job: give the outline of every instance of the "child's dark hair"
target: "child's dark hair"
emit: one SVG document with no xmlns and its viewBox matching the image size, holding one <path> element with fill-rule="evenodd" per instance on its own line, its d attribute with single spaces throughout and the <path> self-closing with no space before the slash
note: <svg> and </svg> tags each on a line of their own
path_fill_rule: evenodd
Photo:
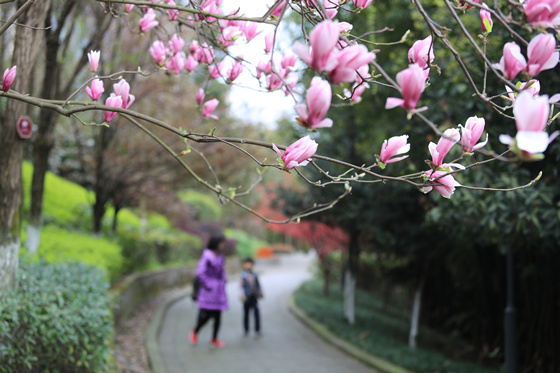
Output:
<svg viewBox="0 0 560 373">
<path fill-rule="evenodd" d="M 250 257 L 248 257 L 244 259 L 243 262 L 244 263 L 249 263 L 254 264 L 254 260 Z"/>
<path fill-rule="evenodd" d="M 208 242 L 207 247 L 209 249 L 213 251 L 217 250 L 221 242 L 225 241 L 225 237 L 222 235 L 212 235 Z"/>
</svg>

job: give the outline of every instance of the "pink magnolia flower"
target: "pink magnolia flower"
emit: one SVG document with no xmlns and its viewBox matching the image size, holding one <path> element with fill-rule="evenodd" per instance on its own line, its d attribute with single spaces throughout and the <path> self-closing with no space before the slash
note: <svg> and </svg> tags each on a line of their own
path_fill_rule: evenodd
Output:
<svg viewBox="0 0 560 373">
<path fill-rule="evenodd" d="M 177 75 L 181 72 L 181 70 L 185 68 L 186 62 L 186 57 L 184 53 L 185 52 L 182 52 L 174 54 L 172 58 L 165 61 L 165 65 L 168 71 L 169 71 Z"/>
<path fill-rule="evenodd" d="M 361 9 L 359 10 L 364 9 L 369 6 L 372 2 L 374 0 L 353 0 L 353 2 L 356 8 Z"/>
<path fill-rule="evenodd" d="M 389 97 L 386 103 L 386 109 L 391 109 L 399 106 L 407 110 L 412 110 L 416 108 L 421 95 L 425 88 L 425 74 L 423 69 L 417 64 L 412 64 L 406 69 L 396 74 L 396 79 L 398 84 L 402 91 L 403 98 Z"/>
<path fill-rule="evenodd" d="M 480 10 L 481 28 L 483 32 L 488 33 L 492 32 L 493 24 L 491 14 L 488 10 L 487 11 L 488 7 L 485 2 L 484 4 L 482 5 L 484 9 L 481 8 Z"/>
<path fill-rule="evenodd" d="M 106 99 L 105 105 L 108 106 L 117 108 L 121 108 L 123 104 L 122 99 L 122 97 L 117 95 L 111 94 L 112 95 Z M 108 123 L 117 115 L 117 112 L 109 111 L 105 111 L 104 114 L 104 121 Z"/>
<path fill-rule="evenodd" d="M 156 64 L 161 67 L 164 66 L 165 61 L 168 54 L 168 50 L 165 46 L 165 44 L 161 41 L 155 41 L 149 49 L 149 52 L 151 56 L 155 61 Z"/>
<path fill-rule="evenodd" d="M 263 31 L 258 31 L 258 26 L 260 25 L 256 22 L 251 22 L 247 21 L 245 25 L 244 32 L 246 38 L 248 42 L 255 38 L 256 36 L 262 32 Z"/>
<path fill-rule="evenodd" d="M 290 90 L 293 90 L 298 81 L 298 76 L 294 74 L 288 74 L 286 78 L 285 79 L 285 94 L 287 97 L 290 93 Z"/>
<path fill-rule="evenodd" d="M 471 153 L 475 150 L 479 149 L 485 146 L 488 141 L 488 134 L 485 141 L 477 144 L 484 130 L 485 124 L 485 118 L 479 118 L 476 116 L 472 117 L 468 118 L 465 124 L 465 127 L 460 126 L 462 130 L 461 142 L 464 152 Z"/>
<path fill-rule="evenodd" d="M 208 68 L 209 74 L 211 79 L 216 79 L 223 75 L 222 72 L 224 63 L 225 62 L 221 61 L 216 64 L 212 65 L 209 65 Z"/>
<path fill-rule="evenodd" d="M 385 164 L 393 163 L 404 159 L 408 157 L 408 155 L 397 157 L 394 156 L 406 153 L 410 150 L 410 144 L 407 143 L 408 135 L 402 135 L 400 136 L 396 136 L 384 141 L 382 145 L 381 151 L 379 157 L 379 161 Z"/>
<path fill-rule="evenodd" d="M 148 8 L 148 9 L 145 14 L 139 21 L 139 27 L 141 32 L 145 32 L 155 27 L 159 24 L 159 22 L 155 20 L 156 15 L 152 8 Z"/>
<path fill-rule="evenodd" d="M 271 145 L 280 158 L 283 164 L 285 169 L 292 169 L 299 166 L 305 166 L 309 163 L 309 159 L 316 153 L 318 145 L 313 139 L 312 141 L 308 135 L 291 144 L 285 151 L 283 155 L 274 143 Z"/>
<path fill-rule="evenodd" d="M 434 171 L 430 170 L 425 172 L 426 179 L 434 184 L 425 186 L 420 189 L 422 192 L 427 193 L 433 189 L 445 198 L 449 198 L 454 192 L 456 187 L 462 186 L 454 179 L 452 175 L 445 175 L 448 173 L 444 171 Z"/>
<path fill-rule="evenodd" d="M 422 69 L 427 69 L 429 75 L 429 64 L 433 61 L 435 57 L 434 52 L 434 47 L 432 37 L 431 35 L 422 40 L 417 40 L 408 51 L 408 58 L 411 63 L 415 63 L 419 65 Z"/>
<path fill-rule="evenodd" d="M 185 69 L 189 72 L 193 71 L 196 67 L 198 64 L 197 60 L 191 55 L 189 55 L 186 60 L 185 63 Z"/>
<path fill-rule="evenodd" d="M 295 55 L 289 54 L 291 55 L 283 55 L 281 61 L 281 65 L 283 69 L 289 70 L 293 68 L 294 67 L 297 60 L 297 58 Z"/>
<path fill-rule="evenodd" d="M 238 27 L 234 27 L 230 26 L 222 30 L 222 35 L 220 35 L 219 40 L 219 41 L 224 47 L 228 47 L 235 44 L 235 41 L 240 38 L 243 34 L 240 28 Z"/>
<path fill-rule="evenodd" d="M 558 131 L 550 135 L 545 130 L 547 126 L 550 110 L 550 106 L 548 102 L 548 96 L 533 96 L 530 92 L 522 91 L 518 96 L 513 105 L 513 112 L 517 128 L 517 133 L 514 141 L 509 135 L 500 135 L 500 140 L 503 144 L 514 145 L 521 151 L 531 154 L 536 154 L 544 152 L 547 148 L 549 143 L 558 135 Z"/>
<path fill-rule="evenodd" d="M 176 34 L 175 33 L 169 41 L 168 44 L 169 49 L 175 54 L 181 52 L 185 44 L 184 40 Z"/>
<path fill-rule="evenodd" d="M 197 93 L 196 96 L 196 101 L 198 105 L 202 105 L 202 104 L 204 101 L 205 97 L 205 93 L 203 89 L 201 88 L 200 88 Z"/>
<path fill-rule="evenodd" d="M 545 34 L 539 34 L 530 41 L 527 51 L 528 57 L 528 61 L 525 70 L 530 76 L 535 76 L 542 71 L 554 68 L 558 64 L 560 56 L 560 52 L 555 51 L 556 45 L 556 39 L 552 34 L 549 33 Z"/>
<path fill-rule="evenodd" d="M 130 85 L 128 83 L 125 79 L 121 79 L 119 82 L 113 85 L 113 88 L 115 95 L 121 97 L 122 107 L 122 108 L 126 109 L 130 107 L 134 101 L 135 100 L 135 96 L 129 94 L 130 89 Z"/>
<path fill-rule="evenodd" d="M 536 27 L 543 28 L 556 28 L 560 23 L 560 1 L 556 0 L 526 0 L 523 5 L 527 18 L 528 23 Z"/>
<path fill-rule="evenodd" d="M 238 60 L 237 59 L 230 70 L 228 70 L 227 76 L 227 80 L 228 82 L 232 82 L 237 79 L 237 78 L 241 73 L 243 70 L 243 65 L 241 61 Z M 241 55 L 240 58 L 244 58 Z"/>
<path fill-rule="evenodd" d="M 168 9 L 168 13 L 170 20 L 174 21 L 178 19 L 179 11 L 176 9 Z M 176 4 L 174 0 L 166 0 L 167 4 L 175 6 Z"/>
<path fill-rule="evenodd" d="M 516 77 L 518 73 L 525 69 L 527 63 L 525 57 L 521 54 L 520 47 L 514 42 L 509 42 L 504 45 L 503 51 L 503 55 L 499 63 L 492 65 L 497 69 L 502 71 L 507 79 L 512 80 Z"/>
<path fill-rule="evenodd" d="M 213 59 L 213 47 L 208 45 L 207 43 L 203 43 L 201 46 L 197 46 L 199 45 L 193 41 L 190 48 L 189 48 L 193 54 L 193 57 L 200 63 L 204 63 L 208 64 L 212 63 Z"/>
<path fill-rule="evenodd" d="M 287 0 L 284 0 L 279 4 L 271 14 L 271 16 L 275 18 L 279 18 L 282 13 L 284 9 L 287 4 Z"/>
<path fill-rule="evenodd" d="M 131 12 L 135 5 L 133 4 L 126 4 L 125 7 L 125 12 L 129 13 L 130 12 Z"/>
<path fill-rule="evenodd" d="M 337 15 L 338 11 L 338 0 L 323 0 L 323 4 L 325 8 L 327 15 L 330 19 L 332 19 Z"/>
<path fill-rule="evenodd" d="M 428 147 L 432 157 L 432 163 L 435 168 L 437 168 L 443 165 L 443 160 L 453 145 L 459 141 L 460 137 L 459 129 L 455 128 L 452 128 L 445 130 L 437 145 L 431 141 Z"/>
<path fill-rule="evenodd" d="M 260 79 L 263 73 L 265 75 L 270 75 L 272 67 L 271 62 L 270 60 L 261 60 L 257 65 L 256 75 L 258 79 Z"/>
<path fill-rule="evenodd" d="M 100 58 L 100 51 L 94 51 L 92 50 L 87 54 L 89 62 L 90 68 L 90 70 L 94 73 L 97 71 Z"/>
<path fill-rule="evenodd" d="M 266 79 L 267 83 L 267 88 L 269 91 L 273 91 L 278 89 L 282 87 L 284 83 L 283 79 L 282 78 L 285 74 L 285 70 L 280 68 L 275 68 L 276 71 L 269 74 Z"/>
<path fill-rule="evenodd" d="M 219 100 L 214 98 L 204 103 L 202 107 L 202 115 L 205 117 L 213 118 L 214 119 L 219 119 L 217 115 L 212 114 L 217 107 L 219 103 Z"/>
<path fill-rule="evenodd" d="M 2 80 L 2 91 L 7 92 L 8 92 L 12 84 L 15 79 L 17 71 L 17 66 L 14 66 L 10 68 L 7 68 L 4 72 Z"/>
<path fill-rule="evenodd" d="M 104 91 L 104 82 L 99 79 L 93 79 L 92 84 L 91 82 L 91 87 L 92 88 L 88 87 L 85 88 L 86 92 L 91 99 L 95 101 L 97 101 L 100 97 Z"/>
<path fill-rule="evenodd" d="M 299 104 L 295 105 L 295 109 L 299 117 L 295 119 L 304 127 L 313 129 L 325 127 L 331 127 L 333 123 L 331 119 L 324 118 L 331 105 L 332 93 L 331 87 L 329 83 L 319 77 L 314 77 L 308 90 L 306 97 L 306 104 Z"/>
<path fill-rule="evenodd" d="M 534 96 L 538 95 L 540 92 L 540 83 L 537 79 L 533 79 L 526 82 L 519 82 L 515 85 L 521 90 L 525 90 L 529 92 Z M 518 94 L 512 90 L 509 86 L 505 86 L 506 90 L 511 101 L 514 102 Z"/>
<path fill-rule="evenodd" d="M 368 52 L 367 48 L 360 44 L 354 44 L 344 49 L 335 55 L 338 63 L 334 69 L 329 74 L 332 83 L 336 84 L 344 82 L 354 82 L 357 76 L 356 71 L 363 66 L 367 66 L 375 57 L 374 52 Z"/>
<path fill-rule="evenodd" d="M 352 30 L 353 26 L 353 25 L 347 22 L 339 22 L 338 25 L 338 27 L 340 34 L 344 34 L 349 32 Z"/>
<path fill-rule="evenodd" d="M 265 36 L 265 47 L 264 49 L 267 54 L 271 52 L 273 47 L 274 38 L 274 34 L 272 31 Z"/>
<path fill-rule="evenodd" d="M 328 71 L 329 72 L 335 68 L 337 64 L 337 61 L 333 51 L 338 41 L 340 33 L 336 24 L 329 20 L 325 20 L 316 25 L 310 33 L 309 39 L 311 46 L 311 51 L 303 44 L 296 42 L 293 47 L 293 51 L 306 63 L 313 69 L 319 72 L 324 71 Z"/>
</svg>

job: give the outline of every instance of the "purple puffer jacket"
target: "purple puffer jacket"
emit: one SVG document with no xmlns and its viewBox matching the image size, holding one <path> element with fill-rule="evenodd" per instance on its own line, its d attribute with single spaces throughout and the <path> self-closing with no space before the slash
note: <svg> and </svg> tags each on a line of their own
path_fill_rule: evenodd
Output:
<svg viewBox="0 0 560 373">
<path fill-rule="evenodd" d="M 227 279 L 224 266 L 224 254 L 217 255 L 212 251 L 208 249 L 204 249 L 200 260 L 198 264 L 196 274 L 200 281 L 200 287 L 197 300 L 199 309 L 217 310 L 224 311 L 228 309 L 227 294 L 226 296 L 225 286 Z"/>
</svg>

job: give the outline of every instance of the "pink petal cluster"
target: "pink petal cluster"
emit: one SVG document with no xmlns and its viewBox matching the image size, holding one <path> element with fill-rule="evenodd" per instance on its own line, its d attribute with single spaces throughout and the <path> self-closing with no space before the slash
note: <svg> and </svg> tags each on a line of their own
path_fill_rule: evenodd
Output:
<svg viewBox="0 0 560 373">
<path fill-rule="evenodd" d="M 560 1 L 556 0 L 525 0 L 523 7 L 526 14 L 528 23 L 536 27 L 543 28 L 557 28 L 560 24 Z"/>
<path fill-rule="evenodd" d="M 429 69 L 429 65 L 435 59 L 434 48 L 433 40 L 431 35 L 424 39 L 415 41 L 411 47 L 408 52 L 408 58 L 410 63 L 415 63 L 423 69 Z"/>
<path fill-rule="evenodd" d="M 353 0 L 353 2 L 356 8 L 357 8 L 360 10 L 364 9 L 370 5 L 372 5 L 371 4 L 373 0 Z"/>
<path fill-rule="evenodd" d="M 374 60 L 375 56 L 374 52 L 369 52 L 365 46 L 359 44 L 355 44 L 347 47 L 335 54 L 337 62 L 337 64 L 335 68 L 328 73 L 332 83 L 336 84 L 344 82 L 354 82 L 357 78 L 356 70 L 360 69 L 363 66 L 367 66 L 370 62 Z"/>
<path fill-rule="evenodd" d="M 486 145 L 488 141 L 488 134 L 485 141 L 477 144 L 484 130 L 485 124 L 485 118 L 479 118 L 476 116 L 472 117 L 468 118 L 465 124 L 465 128 L 460 125 L 462 131 L 461 142 L 464 152 L 471 153 L 475 150 L 479 149 Z"/>
<path fill-rule="evenodd" d="M 113 85 L 113 89 L 116 96 L 121 97 L 122 108 L 126 109 L 131 106 L 135 99 L 134 95 L 129 94 L 130 90 L 130 85 L 125 79 L 121 79 L 119 82 Z"/>
<path fill-rule="evenodd" d="M 204 101 L 205 97 L 205 93 L 203 89 L 201 88 L 200 88 L 197 93 L 196 96 L 196 101 L 198 105 L 202 105 Z"/>
<path fill-rule="evenodd" d="M 89 62 L 90 68 L 90 70 L 94 73 L 97 71 L 100 58 L 100 51 L 94 51 L 92 50 L 87 54 Z"/>
<path fill-rule="evenodd" d="M 513 105 L 513 112 L 517 128 L 517 133 L 515 139 L 515 144 L 518 149 L 529 154 L 536 154 L 544 152 L 547 148 L 549 143 L 557 136 L 558 131 L 550 135 L 545 131 L 548 122 L 550 111 L 550 106 L 548 102 L 548 96 L 533 96 L 529 91 L 521 91 Z M 505 144 L 510 145 L 514 145 L 513 139 L 507 135 L 500 135 L 500 141 Z"/>
<path fill-rule="evenodd" d="M 125 4 L 125 12 L 129 13 L 130 12 L 131 12 L 135 5 L 133 4 Z"/>
<path fill-rule="evenodd" d="M 518 73 L 524 70 L 527 64 L 525 57 L 521 53 L 520 47 L 514 42 L 509 42 L 504 45 L 503 50 L 503 55 L 500 60 L 499 64 L 494 64 L 494 67 L 502 71 L 507 79 L 512 80 L 516 77 Z"/>
<path fill-rule="evenodd" d="M 333 123 L 332 120 L 324 117 L 331 105 L 332 93 L 331 87 L 329 83 L 319 77 L 314 77 L 307 92 L 306 99 L 306 104 L 296 104 L 295 109 L 300 118 L 296 118 L 301 125 L 307 128 L 314 129 L 325 127 L 331 127 Z"/>
<path fill-rule="evenodd" d="M 382 145 L 381 151 L 379 157 L 379 161 L 385 164 L 393 163 L 404 159 L 408 157 L 408 155 L 397 157 L 394 156 L 406 153 L 410 150 L 410 144 L 407 143 L 408 135 L 403 135 L 401 136 L 396 136 L 384 141 Z"/>
<path fill-rule="evenodd" d="M 265 36 L 265 46 L 264 50 L 267 54 L 271 52 L 273 48 L 274 40 L 274 34 L 272 31 Z"/>
<path fill-rule="evenodd" d="M 231 69 L 227 71 L 227 82 L 230 83 L 236 80 L 243 70 L 243 65 L 241 61 L 241 60 L 236 60 L 233 65 Z M 240 56 L 241 59 L 244 57 Z"/>
<path fill-rule="evenodd" d="M 255 38 L 258 34 L 259 34 L 263 31 L 258 31 L 258 26 L 259 24 L 255 22 L 249 22 L 249 21 L 245 23 L 245 26 L 243 30 L 246 38 L 248 42 Z"/>
<path fill-rule="evenodd" d="M 337 61 L 333 51 L 338 41 L 340 33 L 336 24 L 329 20 L 325 20 L 316 25 L 310 33 L 309 38 L 311 46 L 311 50 L 309 50 L 307 46 L 298 42 L 295 43 L 292 50 L 307 64 L 313 69 L 319 72 L 332 70 L 336 67 Z"/>
<path fill-rule="evenodd" d="M 122 97 L 117 95 L 118 96 L 112 95 L 106 99 L 105 105 L 108 106 L 117 108 L 121 108 L 123 104 Z M 104 121 L 108 123 L 117 115 L 117 112 L 109 111 L 105 111 L 104 114 Z"/>
<path fill-rule="evenodd" d="M 220 119 L 214 114 L 212 114 L 217 107 L 219 103 L 218 99 L 214 98 L 206 102 L 202 105 L 202 116 L 207 117 L 215 119 Z"/>
<path fill-rule="evenodd" d="M 152 8 L 148 8 L 146 12 L 143 17 L 139 20 L 139 28 L 141 32 L 145 32 L 155 27 L 160 23 L 154 19 L 156 16 L 154 11 Z"/>
<path fill-rule="evenodd" d="M 223 75 L 222 71 L 224 67 L 224 62 L 222 61 L 218 62 L 218 63 L 211 65 L 208 66 L 209 75 L 211 79 L 216 79 L 222 76 Z"/>
<path fill-rule="evenodd" d="M 90 98 L 94 101 L 97 101 L 100 97 L 104 91 L 104 84 L 101 80 L 96 78 L 95 80 L 94 78 L 91 84 L 91 88 L 87 87 L 85 88 L 86 92 Z"/>
<path fill-rule="evenodd" d="M 391 109 L 399 106 L 407 110 L 412 110 L 416 108 L 421 95 L 425 88 L 425 82 L 426 82 L 424 70 L 417 64 L 411 64 L 408 68 L 396 74 L 396 79 L 401 91 L 403 98 L 389 97 L 386 102 L 385 109 Z"/>
<path fill-rule="evenodd" d="M 174 21 L 178 19 L 179 11 L 176 9 L 168 9 L 168 13 L 170 20 Z M 174 0 L 166 0 L 167 5 L 171 5 L 176 6 L 177 5 Z"/>
<path fill-rule="evenodd" d="M 429 182 L 433 183 L 433 185 L 428 185 L 421 188 L 421 192 L 428 193 L 433 189 L 445 198 L 450 198 L 454 192 L 456 187 L 462 186 L 453 178 L 453 176 L 444 171 L 434 171 L 430 170 L 425 172 L 426 177 Z"/>
<path fill-rule="evenodd" d="M 168 71 L 173 73 L 177 75 L 185 68 L 187 60 L 186 56 L 184 52 L 180 52 L 175 54 L 169 59 L 166 59 L 165 64 L 165 66 Z"/>
<path fill-rule="evenodd" d="M 213 55 L 213 47 L 208 45 L 206 42 L 199 46 L 197 41 L 193 40 L 189 49 L 192 54 L 193 58 L 199 63 L 208 64 L 212 63 L 214 58 Z"/>
<path fill-rule="evenodd" d="M 271 16 L 275 18 L 279 18 L 287 4 L 287 0 L 284 0 L 277 6 L 271 14 Z"/>
<path fill-rule="evenodd" d="M 273 149 L 274 149 L 282 161 L 285 169 L 292 169 L 299 166 L 304 166 L 308 164 L 311 157 L 316 153 L 318 145 L 314 140 L 311 140 L 309 136 L 305 136 L 295 142 L 289 146 L 283 154 L 280 151 L 275 144 L 272 144 Z"/>
<path fill-rule="evenodd" d="M 161 41 L 154 41 L 154 42 L 150 48 L 149 47 L 149 52 L 151 56 L 154 60 L 157 66 L 161 67 L 164 66 L 166 58 L 169 53 L 169 51 L 165 46 L 165 44 Z"/>
<path fill-rule="evenodd" d="M 428 147 L 432 157 L 432 163 L 435 169 L 443 165 L 443 159 L 448 153 L 452 146 L 460 140 L 460 134 L 459 129 L 455 128 L 452 128 L 445 130 L 437 145 L 431 141 Z"/>
<path fill-rule="evenodd" d="M 525 90 L 529 92 L 534 96 L 538 95 L 540 92 L 540 83 L 537 79 L 533 79 L 527 82 L 519 82 L 518 81 L 517 86 L 521 91 Z M 506 90 L 512 102 L 516 101 L 517 93 L 512 90 L 509 86 L 505 86 Z"/>
<path fill-rule="evenodd" d="M 7 68 L 4 72 L 2 80 L 2 91 L 7 92 L 8 92 L 12 84 L 15 79 L 17 71 L 17 66 L 14 66 L 10 68 Z"/>
<path fill-rule="evenodd" d="M 481 21 L 481 28 L 483 32 L 488 33 L 492 32 L 493 24 L 491 13 L 487 10 L 488 6 L 484 2 L 481 9 L 479 13 Z"/>
<path fill-rule="evenodd" d="M 181 52 L 185 45 L 185 41 L 180 37 L 176 34 L 174 34 L 168 43 L 168 46 L 172 53 L 175 54 Z"/>
<path fill-rule="evenodd" d="M 526 70 L 529 76 L 535 76 L 542 71 L 554 68 L 558 64 L 560 56 L 560 52 L 555 51 L 556 45 L 556 40 L 553 34 L 548 33 L 544 34 L 540 34 L 534 37 L 530 42 L 527 49 L 528 60 Z"/>
</svg>

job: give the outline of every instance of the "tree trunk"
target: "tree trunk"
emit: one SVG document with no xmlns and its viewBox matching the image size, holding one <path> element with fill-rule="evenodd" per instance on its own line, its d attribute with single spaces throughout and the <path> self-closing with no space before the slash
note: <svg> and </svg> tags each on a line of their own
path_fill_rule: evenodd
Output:
<svg viewBox="0 0 560 373">
<path fill-rule="evenodd" d="M 413 303 L 413 307 L 411 317 L 411 323 L 409 335 L 409 347 L 414 349 L 417 345 L 417 340 L 416 340 L 418 333 L 419 322 L 421 305 L 421 301 L 424 281 L 423 278 L 418 284 L 415 290 Z"/>
<path fill-rule="evenodd" d="M 101 127 L 97 146 L 96 163 L 96 177 L 94 190 L 96 198 L 93 208 L 93 233 L 98 235 L 101 231 L 103 217 L 106 211 L 106 206 L 111 197 L 111 181 L 106 178 L 106 173 L 104 165 L 105 159 L 105 151 L 108 147 L 116 130 L 111 127 Z"/>
<path fill-rule="evenodd" d="M 359 256 L 360 252 L 358 242 L 358 231 L 355 229 L 350 229 L 350 235 L 348 253 L 348 267 L 345 272 L 344 281 L 344 311 L 346 319 L 352 326 L 355 322 L 355 296 L 356 278 L 359 266 Z"/>
<path fill-rule="evenodd" d="M 3 153 L 0 159 L 0 294 L 16 285 L 17 281 L 18 256 L 20 245 L 21 213 L 21 204 L 23 197 L 21 170 L 23 155 L 23 148 L 25 141 L 19 138 L 16 131 L 16 125 L 19 117 L 27 113 L 27 105 L 17 100 L 9 100 L 6 105 L 4 120 L 0 127 L 0 147 Z M 46 10 L 50 3 L 50 0 L 40 0 L 33 3 L 16 21 L 20 24 L 24 24 L 31 27 L 14 26 L 16 30 L 12 62 L 18 69 L 16 78 L 11 88 L 23 94 L 29 92 L 33 66 L 37 55 L 33 49 L 37 47 L 37 42 L 41 36 L 42 31 L 36 29 L 43 25 Z M 26 2 L 18 1 L 16 6 L 20 7 Z"/>
</svg>

